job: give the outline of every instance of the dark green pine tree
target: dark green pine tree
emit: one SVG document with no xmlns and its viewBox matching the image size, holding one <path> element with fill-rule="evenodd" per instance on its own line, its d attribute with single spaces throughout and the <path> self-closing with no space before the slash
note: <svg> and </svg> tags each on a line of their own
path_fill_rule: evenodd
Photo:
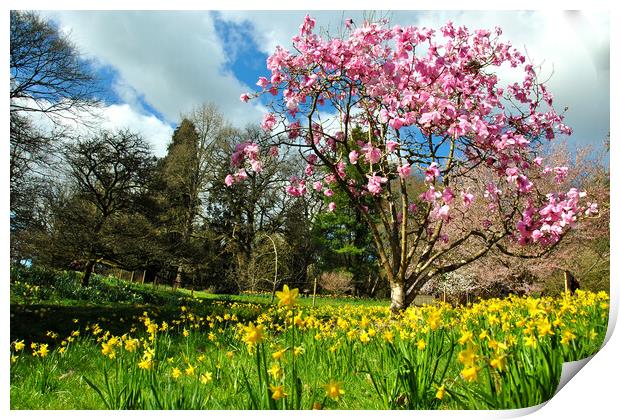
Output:
<svg viewBox="0 0 620 420">
<path fill-rule="evenodd" d="M 175 130 L 166 155 L 161 166 L 161 173 L 164 183 L 165 210 L 162 216 L 162 224 L 173 259 L 172 263 L 177 269 L 175 281 L 175 286 L 182 286 L 184 272 L 188 272 L 196 262 L 196 250 L 197 246 L 192 239 L 201 204 L 200 197 L 203 181 L 199 167 L 199 135 L 193 122 L 184 118 Z"/>
</svg>

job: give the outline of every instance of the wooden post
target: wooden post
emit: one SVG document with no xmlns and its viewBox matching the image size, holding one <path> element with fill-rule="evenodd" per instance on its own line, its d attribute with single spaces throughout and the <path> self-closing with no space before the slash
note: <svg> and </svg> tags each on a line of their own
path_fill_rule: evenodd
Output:
<svg viewBox="0 0 620 420">
<path fill-rule="evenodd" d="M 133 284 L 135 275 L 135 271 L 134 269 L 131 273 L 130 283 L 131 281 Z"/>
<path fill-rule="evenodd" d="M 568 275 L 569 273 L 566 269 L 564 272 L 564 278 L 565 294 L 568 294 L 569 290 L 569 277 Z"/>
<path fill-rule="evenodd" d="M 312 307 L 316 306 L 315 305 L 316 294 L 317 286 L 317 282 L 318 276 L 315 275 L 314 279 L 313 292 Z"/>
<path fill-rule="evenodd" d="M 146 275 L 146 270 L 143 270 L 142 281 L 141 279 L 141 284 L 144 284 Z"/>
</svg>

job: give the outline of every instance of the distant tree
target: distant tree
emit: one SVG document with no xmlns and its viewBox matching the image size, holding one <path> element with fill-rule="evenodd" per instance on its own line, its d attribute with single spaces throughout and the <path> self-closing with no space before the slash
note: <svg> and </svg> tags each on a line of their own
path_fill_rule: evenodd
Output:
<svg viewBox="0 0 620 420">
<path fill-rule="evenodd" d="M 98 103 L 95 96 L 97 91 L 95 78 L 78 51 L 67 36 L 61 33 L 53 23 L 40 17 L 37 13 L 26 11 L 10 11 L 10 169 L 11 257 L 18 260 L 21 256 L 13 253 L 23 248 L 22 244 L 14 243 L 32 234 L 38 227 L 37 213 L 32 209 L 45 205 L 45 193 L 53 188 L 50 184 L 50 164 L 57 161 L 58 144 L 67 134 L 66 119 L 77 119 L 93 110 Z M 47 129 L 41 128 L 40 119 L 46 120 Z"/>
<path fill-rule="evenodd" d="M 82 284 L 87 286 L 95 261 L 101 256 L 100 235 L 114 217 L 124 212 L 131 211 L 137 198 L 146 190 L 146 181 L 150 175 L 154 159 L 150 152 L 148 144 L 138 135 L 126 130 L 121 130 L 114 132 L 103 131 L 96 135 L 66 146 L 64 154 L 68 167 L 68 176 L 75 189 L 74 200 L 78 200 L 77 206 L 82 209 L 80 213 L 86 216 L 73 228 L 87 231 L 91 239 L 80 240 L 74 243 L 85 262 Z"/>
<path fill-rule="evenodd" d="M 200 264 L 199 252 L 200 242 L 205 239 L 204 234 L 197 234 L 197 229 L 200 224 L 204 224 L 204 203 L 209 183 L 213 180 L 214 154 L 213 150 L 230 129 L 217 107 L 212 104 L 204 104 L 195 108 L 182 118 L 181 122 L 174 132 L 167 154 L 162 161 L 161 172 L 167 200 L 164 221 L 166 231 L 173 250 L 173 263 L 177 268 L 175 283 L 178 287 L 183 284 L 183 271 L 195 271 L 195 267 Z"/>
<path fill-rule="evenodd" d="M 511 255 L 498 249 L 492 250 L 483 257 L 457 272 L 461 276 L 471 276 L 476 279 L 477 289 L 472 292 L 482 296 L 493 294 L 502 295 L 509 293 L 557 293 L 563 291 L 563 272 L 568 269 L 579 280 L 583 288 L 598 290 L 608 290 L 610 270 L 610 201 L 608 155 L 604 152 L 595 153 L 592 148 L 585 148 L 576 152 L 570 150 L 566 143 L 557 143 L 552 147 L 548 148 L 540 157 L 548 168 L 552 168 L 554 176 L 539 181 L 542 188 L 577 186 L 581 190 L 587 192 L 588 217 L 568 233 L 543 258 L 529 258 L 525 259 L 518 255 Z M 486 208 L 477 208 L 473 203 L 471 220 L 485 215 Z M 479 170 L 471 176 L 484 184 L 486 179 L 484 172 Z M 476 194 L 474 183 L 464 186 Z M 456 229 L 459 225 L 453 224 L 451 228 Z"/>
<path fill-rule="evenodd" d="M 260 174 L 248 174 L 247 188 L 231 187 L 225 177 L 230 170 L 230 161 L 240 154 L 235 145 L 242 141 L 257 145 L 265 143 L 260 128 L 250 126 L 243 130 L 233 132 L 214 149 L 214 174 L 218 177 L 211 182 L 208 192 L 208 222 L 212 229 L 220 235 L 227 251 L 233 256 L 234 264 L 229 268 L 228 278 L 237 284 L 251 275 L 246 271 L 248 264 L 254 257 L 257 234 L 265 233 L 269 234 L 282 233 L 286 228 L 286 215 L 290 212 L 292 200 L 284 193 L 284 187 L 293 170 L 286 147 L 270 150 L 262 162 L 263 170 Z M 304 223 L 303 219 L 298 218 L 291 223 Z"/>
</svg>

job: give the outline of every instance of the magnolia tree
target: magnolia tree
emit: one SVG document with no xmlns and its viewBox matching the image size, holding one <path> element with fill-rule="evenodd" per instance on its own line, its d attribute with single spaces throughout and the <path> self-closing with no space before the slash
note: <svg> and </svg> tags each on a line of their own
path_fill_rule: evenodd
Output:
<svg viewBox="0 0 620 420">
<path fill-rule="evenodd" d="M 554 245 L 585 211 L 584 193 L 573 188 L 567 191 L 544 191 L 537 187 L 538 180 L 549 177 L 563 180 L 567 168 L 546 167 L 537 150 L 543 141 L 572 132 L 552 106 L 553 97 L 523 54 L 500 39 L 501 29 L 472 31 L 449 22 L 438 31 L 428 28 L 388 26 L 386 20 L 357 27 L 348 19 L 344 37 L 336 38 L 314 34 L 315 20 L 307 16 L 293 40 L 294 52 L 280 47 L 266 60 L 271 76 L 258 78 L 259 92 L 241 94 L 244 103 L 262 95 L 270 96 L 270 112 L 263 117 L 262 126 L 273 145 L 264 151 L 251 141 L 238 145 L 231 162 L 233 169 L 226 179 L 227 185 L 243 182 L 249 172 L 262 170 L 262 156 L 275 155 L 282 144 L 297 148 L 306 163 L 305 171 L 290 179 L 286 192 L 295 197 L 320 194 L 329 199 L 336 187 L 346 191 L 350 205 L 360 208 L 373 237 L 382 267 L 391 289 L 391 309 L 398 310 L 407 307 L 428 279 L 453 271 L 483 256 L 495 246 L 513 255 L 519 247 L 531 254 L 541 254 Z M 519 73 L 518 82 L 501 84 L 497 72 Z M 490 175 L 483 185 L 471 175 L 481 166 Z M 422 194 L 411 179 L 417 175 L 425 180 Z M 469 218 L 469 210 L 484 207 L 483 217 Z M 353 138 L 354 127 L 363 131 L 363 139 Z M 328 203 L 327 211 L 338 211 L 334 202 Z"/>
</svg>

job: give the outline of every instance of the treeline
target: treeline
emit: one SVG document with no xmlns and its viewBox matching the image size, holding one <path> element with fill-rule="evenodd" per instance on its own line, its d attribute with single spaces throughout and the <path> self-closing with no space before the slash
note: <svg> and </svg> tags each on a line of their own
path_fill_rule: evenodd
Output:
<svg viewBox="0 0 620 420">
<path fill-rule="evenodd" d="M 368 293 L 364 286 L 370 281 L 376 286 L 377 268 L 367 235 L 345 211 L 336 219 L 333 215 L 319 216 L 324 203 L 288 197 L 284 191 L 284 182 L 300 169 L 285 149 L 267 161 L 261 174 L 249 174 L 246 185 L 227 187 L 224 182 L 236 144 L 247 141 L 262 143 L 259 127 L 235 128 L 214 104 L 205 104 L 180 117 L 164 158 L 156 158 L 152 153 L 150 141 L 129 128 L 112 131 L 102 130 L 96 117 L 102 85 L 68 37 L 60 33 L 53 23 L 32 12 L 12 11 L 10 17 L 11 37 L 10 218 L 12 263 L 83 271 L 82 284 L 87 286 L 92 273 L 114 268 L 147 271 L 145 280 L 223 292 L 246 290 L 272 290 L 284 282 L 305 289 L 322 273 L 338 271 L 345 267 L 354 267 L 343 274 L 331 273 L 332 277 L 346 280 L 345 288 L 352 293 Z M 325 288 L 344 286 L 326 280 Z"/>
<path fill-rule="evenodd" d="M 260 174 L 249 174 L 246 185 L 227 187 L 224 182 L 236 144 L 249 140 L 261 144 L 261 130 L 253 126 L 242 130 L 232 128 L 214 105 L 203 105 L 185 116 L 175 130 L 165 156 L 159 159 L 150 152 L 148 141 L 130 130 L 100 131 L 62 144 L 55 152 L 57 156 L 53 171 L 58 176 L 36 179 L 44 187 L 24 205 L 32 207 L 27 217 L 17 218 L 17 210 L 13 213 L 11 242 L 12 260 L 53 267 L 78 269 L 84 272 L 82 284 L 87 285 L 93 269 L 109 267 L 147 271 L 146 280 L 193 288 L 210 288 L 217 292 L 235 292 L 241 290 L 272 290 L 283 282 L 309 289 L 313 280 L 307 276 L 349 265 L 356 253 L 365 253 L 363 262 L 358 258 L 352 285 L 373 280 L 374 256 L 364 251 L 367 245 L 366 232 L 354 229 L 355 220 L 340 220 L 318 215 L 323 204 L 290 197 L 285 193 L 284 182 L 299 169 L 284 150 L 269 160 Z M 342 241 L 340 258 L 332 256 L 335 241 Z"/>
</svg>

